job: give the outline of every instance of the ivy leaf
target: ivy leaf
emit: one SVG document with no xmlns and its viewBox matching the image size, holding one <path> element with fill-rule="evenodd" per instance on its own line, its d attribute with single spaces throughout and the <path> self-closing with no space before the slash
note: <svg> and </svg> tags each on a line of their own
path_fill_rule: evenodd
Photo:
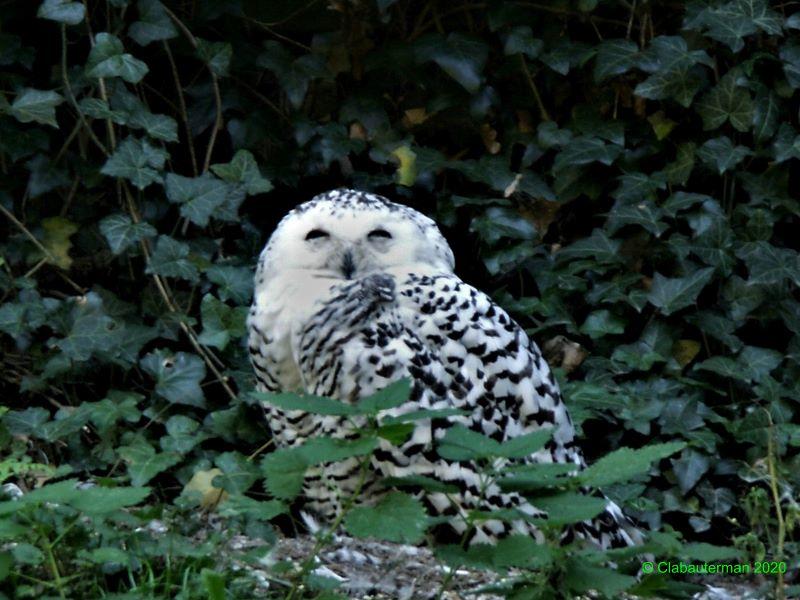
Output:
<svg viewBox="0 0 800 600">
<path fill-rule="evenodd" d="M 180 204 L 180 214 L 202 228 L 208 225 L 210 217 L 224 204 L 228 196 L 229 190 L 228 184 L 207 173 L 198 177 L 190 178 L 172 173 L 168 173 L 165 180 L 166 195 L 170 202 Z"/>
<path fill-rule="evenodd" d="M 270 181 L 263 176 L 251 152 L 247 150 L 241 149 L 236 152 L 233 158 L 229 163 L 211 165 L 210 169 L 216 175 L 225 182 L 233 184 L 239 184 L 243 186 L 247 194 L 250 195 L 269 192 L 273 187 Z"/>
<path fill-rule="evenodd" d="M 554 173 L 567 168 L 597 162 L 607 165 L 611 165 L 622 150 L 619 146 L 607 144 L 600 138 L 589 136 L 579 136 L 572 139 L 556 156 L 553 165 Z"/>
<path fill-rule="evenodd" d="M 113 177 L 120 177 L 128 179 L 140 190 L 145 188 L 152 183 L 161 182 L 161 177 L 158 171 L 163 168 L 168 155 L 166 151 L 151 145 L 145 140 L 140 140 L 129 136 L 119 144 L 113 155 L 109 157 L 100 172 Z"/>
<path fill-rule="evenodd" d="M 391 492 L 385 496 L 374 506 L 359 506 L 351 510 L 345 517 L 344 524 L 346 531 L 355 537 L 372 538 L 399 543 L 414 544 L 420 542 L 427 527 L 427 515 L 420 501 L 404 493 L 398 492 Z"/>
<path fill-rule="evenodd" d="M 445 40 L 438 36 L 429 36 L 419 41 L 417 45 L 420 57 L 424 60 L 432 60 L 446 73 L 471 93 L 477 93 L 482 81 L 482 73 L 488 57 L 488 47 L 484 42 L 460 33 L 450 33 Z"/>
<path fill-rule="evenodd" d="M 683 494 L 688 493 L 698 482 L 702 476 L 711 466 L 710 460 L 707 456 L 692 448 L 685 448 L 681 454 L 680 458 L 671 460 L 674 472 L 681 490 Z"/>
<path fill-rule="evenodd" d="M 744 88 L 739 86 L 737 82 L 739 75 L 738 71 L 734 70 L 726 74 L 714 88 L 703 96 L 697 105 L 697 111 L 703 120 L 705 130 L 717 129 L 727 121 L 738 131 L 745 132 L 749 130 L 752 124 L 754 111 L 753 102 L 749 92 Z"/>
<path fill-rule="evenodd" d="M 199 58 L 207 64 L 209 68 L 216 76 L 221 77 L 227 76 L 233 52 L 233 48 L 231 44 L 226 42 L 211 42 L 197 37 L 197 51 Z"/>
<path fill-rule="evenodd" d="M 48 91 L 38 90 L 31 88 L 25 88 L 19 93 L 10 107 L 9 113 L 19 121 L 25 123 L 34 122 L 59 128 L 55 117 L 55 107 L 63 102 L 63 97 L 59 94 L 53 91 Z"/>
<path fill-rule="evenodd" d="M 686 277 L 676 278 L 667 278 L 658 273 L 654 275 L 652 286 L 648 296 L 650 303 L 661 309 L 663 315 L 669 315 L 694 303 L 701 290 L 710 282 L 713 275 L 714 269 L 710 267 L 698 269 Z"/>
<path fill-rule="evenodd" d="M 100 32 L 95 37 L 95 43 L 91 50 L 85 67 L 87 76 L 94 78 L 120 77 L 130 83 L 138 83 L 149 71 L 147 64 L 124 52 L 124 46 L 118 37 L 106 32 Z"/>
<path fill-rule="evenodd" d="M 206 277 L 213 283 L 218 284 L 217 294 L 223 300 L 231 300 L 240 305 L 248 304 L 252 296 L 253 290 L 253 272 L 251 268 L 247 267 L 240 267 L 225 265 L 214 265 L 205 270 Z"/>
<path fill-rule="evenodd" d="M 225 452 L 218 455 L 215 459 L 215 465 L 222 470 L 223 475 L 218 476 L 215 480 L 216 484 L 223 489 L 231 494 L 242 494 L 249 490 L 260 476 L 260 471 L 256 465 L 239 452 Z"/>
<path fill-rule="evenodd" d="M 67 270 L 71 267 L 72 259 L 69 254 L 69 251 L 72 246 L 71 238 L 79 229 L 76 224 L 63 217 L 57 216 L 55 217 L 48 217 L 42 220 L 42 226 L 44 233 L 41 244 L 48 250 L 47 261 L 63 269 Z"/>
<path fill-rule="evenodd" d="M 686 444 L 682 442 L 667 442 L 669 443 L 653 444 L 636 449 L 628 448 L 620 448 L 606 455 L 585 469 L 579 476 L 583 484 L 598 488 L 630 480 L 632 478 L 647 472 L 654 461 L 660 460 L 677 452 L 684 448 Z"/>
<path fill-rule="evenodd" d="M 630 70 L 636 66 L 639 52 L 638 46 L 630 40 L 622 39 L 612 39 L 603 41 L 599 46 L 595 60 L 594 76 L 595 82 L 600 82 L 611 77 L 622 74 Z"/>
<path fill-rule="evenodd" d="M 155 392 L 171 403 L 185 404 L 202 408 L 205 406 L 205 398 L 200 384 L 206 375 L 205 363 L 195 354 L 180 352 L 173 354 L 163 349 L 158 349 L 146 355 L 140 362 L 141 367 L 156 380 Z"/>
<path fill-rule="evenodd" d="M 524 25 L 511 28 L 505 40 L 504 47 L 504 54 L 508 55 L 523 54 L 532 59 L 537 57 L 541 52 L 543 48 L 543 41 L 534 37 L 531 27 Z"/>
<path fill-rule="evenodd" d="M 159 442 L 162 449 L 168 452 L 173 452 L 185 455 L 197 445 L 209 437 L 206 433 L 198 432 L 200 426 L 198 422 L 184 415 L 172 415 L 165 424 L 168 435 L 161 438 Z"/>
<path fill-rule="evenodd" d="M 244 307 L 231 307 L 210 294 L 206 294 L 203 298 L 201 304 L 201 310 L 203 330 L 197 339 L 203 344 L 213 346 L 225 350 L 231 338 L 238 339 L 245 335 L 246 331 L 245 323 L 248 309 Z"/>
<path fill-rule="evenodd" d="M 37 17 L 51 20 L 69 25 L 76 25 L 82 22 L 85 16 L 85 6 L 80 2 L 74 2 L 67 0 L 44 0 L 37 11 Z"/>
<path fill-rule="evenodd" d="M 625 321 L 614 315 L 609 310 L 598 310 L 589 314 L 579 330 L 593 339 L 598 339 L 610 334 L 620 334 L 625 332 Z"/>
<path fill-rule="evenodd" d="M 705 74 L 696 67 L 700 64 L 712 66 L 711 58 L 703 51 L 690 51 L 685 40 L 679 36 L 658 36 L 652 40 L 649 46 L 640 56 L 639 67 L 651 74 L 646 80 L 637 85 L 634 91 L 635 95 L 654 100 L 672 98 L 684 107 L 689 107 L 694 97 L 705 82 Z"/>
<path fill-rule="evenodd" d="M 99 224 L 99 228 L 106 240 L 113 253 L 117 255 L 127 250 L 130 246 L 143 239 L 154 236 L 158 233 L 153 226 L 145 222 L 133 223 L 130 217 L 122 213 L 116 213 L 104 218 Z"/>
<path fill-rule="evenodd" d="M 747 285 L 768 284 L 777 284 L 787 279 L 800 287 L 800 253 L 787 248 L 780 248 L 764 241 L 758 241 L 744 244 L 736 251 L 736 255 L 744 261 L 748 269 Z"/>
<path fill-rule="evenodd" d="M 781 33 L 783 19 L 780 14 L 769 8 L 765 0 L 734 0 L 721 5 L 706 8 L 694 17 L 689 24 L 692 28 L 705 30 L 707 36 L 729 46 L 734 53 L 741 51 L 744 46 L 744 37 L 755 34 L 759 29 L 766 33 L 776 35 Z"/>
<path fill-rule="evenodd" d="M 188 260 L 189 252 L 189 245 L 162 234 L 158 239 L 155 249 L 147 266 L 146 273 L 195 281 L 199 280 L 199 274 L 196 266 Z"/>
<path fill-rule="evenodd" d="M 790 86 L 795 89 L 800 88 L 800 45 L 793 43 L 785 44 L 780 48 L 779 55 L 784 64 L 783 65 L 784 74 Z"/>
<path fill-rule="evenodd" d="M 720 175 L 732 169 L 746 157 L 752 155 L 752 151 L 748 148 L 740 145 L 734 146 L 729 137 L 725 136 L 711 139 L 704 143 L 698 150 L 697 155 L 702 161 L 716 168 Z"/>
<path fill-rule="evenodd" d="M 558 260 L 569 260 L 583 258 L 592 258 L 601 263 L 615 263 L 620 262 L 621 258 L 619 254 L 621 242 L 610 238 L 603 230 L 598 228 L 594 230 L 588 238 L 581 239 L 566 247 L 559 250 L 557 256 Z"/>
<path fill-rule="evenodd" d="M 61 351 L 73 361 L 86 361 L 95 353 L 109 350 L 114 340 L 110 334 L 119 326 L 104 310 L 102 299 L 94 292 L 90 292 L 75 300 L 70 315 L 72 322 L 67 336 L 54 343 Z"/>
<path fill-rule="evenodd" d="M 737 358 L 740 367 L 752 381 L 760 382 L 764 379 L 784 361 L 784 355 L 776 351 L 771 349 L 752 346 L 745 346 Z"/>
<path fill-rule="evenodd" d="M 779 103 L 776 94 L 771 91 L 765 91 L 757 93 L 754 104 L 753 111 L 753 119 L 754 135 L 757 142 L 762 143 L 766 142 L 775 132 L 778 126 Z"/>
<path fill-rule="evenodd" d="M 526 219 L 521 217 L 518 211 L 503 207 L 489 207 L 480 215 L 475 217 L 470 224 L 470 230 L 478 233 L 483 241 L 493 247 L 503 238 L 531 241 L 538 239 L 538 233 L 535 226 Z"/>
<path fill-rule="evenodd" d="M 315 54 L 305 54 L 295 59 L 288 53 L 282 45 L 274 41 L 264 42 L 264 50 L 256 59 L 257 66 L 268 69 L 274 72 L 283 88 L 291 105 L 296 109 L 301 106 L 308 90 L 311 81 L 327 76 L 328 72 L 323 58 Z"/>
<path fill-rule="evenodd" d="M 137 437 L 131 445 L 120 446 L 117 451 L 121 459 L 127 463 L 129 475 L 134 486 L 141 486 L 147 483 L 155 476 L 180 462 L 181 458 L 179 454 L 170 452 L 159 453 L 142 438 Z"/>
<path fill-rule="evenodd" d="M 128 35 L 140 45 L 145 46 L 155 41 L 167 40 L 175 37 L 179 34 L 172 21 L 165 10 L 163 4 L 158 0 L 139 0 L 137 4 L 140 20 L 132 23 L 128 30 Z"/>
</svg>

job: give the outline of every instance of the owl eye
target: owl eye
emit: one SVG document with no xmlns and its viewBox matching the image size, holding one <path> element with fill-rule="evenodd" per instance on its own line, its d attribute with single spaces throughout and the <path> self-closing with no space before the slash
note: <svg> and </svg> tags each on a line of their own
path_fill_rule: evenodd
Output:
<svg viewBox="0 0 800 600">
<path fill-rule="evenodd" d="M 385 239 L 391 239 L 393 236 L 389 232 L 384 229 L 376 229 L 368 232 L 368 238 L 372 239 L 376 239 L 380 238 Z"/>
<path fill-rule="evenodd" d="M 319 229 L 311 229 L 305 237 L 305 241 L 321 238 L 325 238 L 329 237 L 329 233 L 323 230 Z"/>
</svg>

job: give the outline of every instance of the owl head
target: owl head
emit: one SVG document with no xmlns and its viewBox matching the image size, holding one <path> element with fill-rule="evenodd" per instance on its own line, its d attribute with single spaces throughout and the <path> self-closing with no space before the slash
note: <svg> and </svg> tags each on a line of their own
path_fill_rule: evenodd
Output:
<svg viewBox="0 0 800 600">
<path fill-rule="evenodd" d="M 350 189 L 337 189 L 317 196 L 293 209 L 282 219 L 263 250 L 259 261 L 257 277 L 261 282 L 287 270 L 305 270 L 317 272 L 322 277 L 349 279 L 358 279 L 370 274 L 408 265 L 425 266 L 436 272 L 452 273 L 454 265 L 453 253 L 435 223 L 423 214 L 378 195 Z"/>
</svg>

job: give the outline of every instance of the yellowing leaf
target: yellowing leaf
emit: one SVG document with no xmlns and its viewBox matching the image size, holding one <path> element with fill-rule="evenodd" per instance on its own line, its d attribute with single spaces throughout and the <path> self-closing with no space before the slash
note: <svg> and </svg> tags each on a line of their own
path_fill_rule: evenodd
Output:
<svg viewBox="0 0 800 600">
<path fill-rule="evenodd" d="M 410 187 L 415 183 L 417 174 L 416 169 L 416 154 L 407 146 L 400 146 L 391 153 L 399 162 L 397 173 L 398 184 Z"/>
<path fill-rule="evenodd" d="M 218 468 L 211 468 L 213 469 L 196 471 L 189 482 L 184 487 L 183 494 L 187 494 L 192 492 L 196 492 L 200 494 L 200 506 L 204 509 L 212 510 L 227 499 L 228 495 L 224 490 L 213 486 L 212 482 L 215 477 L 223 474 L 222 470 Z"/>
<path fill-rule="evenodd" d="M 647 120 L 649 121 L 658 140 L 662 140 L 668 136 L 677 124 L 676 122 L 666 117 L 663 111 L 659 111 L 649 116 Z"/>
<path fill-rule="evenodd" d="M 674 358 L 682 367 L 688 364 L 696 357 L 700 350 L 700 343 L 694 340 L 684 339 L 676 341 L 672 348 L 672 353 Z"/>
<path fill-rule="evenodd" d="M 78 231 L 78 226 L 70 221 L 62 217 L 52 217 L 43 219 L 42 224 L 44 232 L 42 243 L 49 253 L 48 261 L 65 270 L 70 268 L 72 260 L 69 255 L 69 251 L 72 245 L 70 237 Z"/>
<path fill-rule="evenodd" d="M 409 128 L 422 123 L 429 117 L 424 107 L 407 109 L 402 120 L 404 127 Z"/>
</svg>

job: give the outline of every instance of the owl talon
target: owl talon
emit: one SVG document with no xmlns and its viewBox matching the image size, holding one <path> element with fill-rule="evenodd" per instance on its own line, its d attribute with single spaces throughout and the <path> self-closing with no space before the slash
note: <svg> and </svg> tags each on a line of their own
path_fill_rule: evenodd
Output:
<svg viewBox="0 0 800 600">
<path fill-rule="evenodd" d="M 384 302 L 391 302 L 395 300 L 395 282 L 393 277 L 383 274 L 375 274 L 365 277 L 362 281 L 362 293 L 367 297 Z"/>
</svg>

